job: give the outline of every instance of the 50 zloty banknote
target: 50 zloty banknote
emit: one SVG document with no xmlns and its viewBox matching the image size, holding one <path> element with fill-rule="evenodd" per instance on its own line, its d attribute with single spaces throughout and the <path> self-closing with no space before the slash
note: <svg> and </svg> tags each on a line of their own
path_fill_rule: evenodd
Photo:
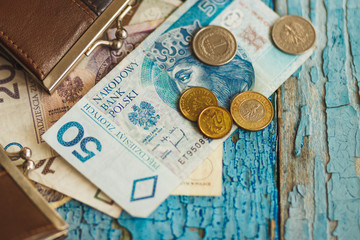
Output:
<svg viewBox="0 0 360 240">
<path fill-rule="evenodd" d="M 210 140 L 199 132 L 196 125 L 183 118 L 177 109 L 177 101 L 182 91 L 190 86 L 203 86 L 213 91 L 218 98 L 220 105 L 227 107 L 234 95 L 251 87 L 269 97 L 311 54 L 312 50 L 298 56 L 291 56 L 281 52 L 273 46 L 270 39 L 270 26 L 278 19 L 277 15 L 260 1 L 248 0 L 234 1 L 208 0 L 198 1 L 190 0 L 185 3 L 116 67 L 49 130 L 44 135 L 45 140 L 74 167 L 132 215 L 139 217 L 146 217 L 211 153 L 225 140 Z M 239 44 L 237 54 L 230 63 L 219 67 L 209 67 L 198 61 L 191 53 L 191 39 L 198 29 L 208 25 L 221 25 L 233 32 Z"/>
<path fill-rule="evenodd" d="M 116 218 L 120 215 L 121 208 L 110 199 L 59 156 L 42 140 L 42 134 L 53 124 L 98 82 L 139 43 L 163 21 L 159 20 L 127 27 L 129 36 L 121 50 L 111 51 L 105 47 L 96 49 L 90 57 L 83 60 L 59 87 L 55 93 L 50 96 L 26 74 L 7 58 L 0 55 L 0 110 L 2 114 L 0 142 L 9 152 L 14 152 L 26 146 L 31 148 L 33 153 L 32 159 L 36 162 L 36 169 L 28 175 L 31 179 L 72 197 L 87 204 Z"/>
<path fill-rule="evenodd" d="M 111 51 L 106 47 L 96 49 L 90 57 L 83 60 L 79 66 L 75 69 L 55 93 L 51 97 L 44 91 L 22 71 L 18 69 L 6 59 L 0 56 L 0 78 L 2 89 L 6 89 L 0 96 L 2 100 L 0 107 L 1 111 L 8 114 L 2 116 L 0 142 L 10 152 L 18 151 L 22 146 L 27 146 L 34 150 L 32 159 L 36 161 L 36 169 L 30 173 L 29 177 L 36 181 L 85 203 L 117 219 L 122 209 L 79 173 L 61 157 L 52 152 L 42 138 L 42 134 L 82 97 L 86 92 L 98 82 L 148 35 L 164 20 L 157 20 L 127 27 L 129 36 L 121 50 Z M 221 194 L 222 170 L 221 160 L 222 156 L 221 146 L 208 160 L 204 161 L 203 165 L 186 180 L 174 193 L 178 195 L 191 195 L 214 196 Z M 57 196 L 56 205 L 65 198 L 53 191 L 49 190 L 42 195 Z M 16 94 L 10 95 L 4 94 L 4 92 L 11 91 L 12 86 Z M 109 30 L 109 38 L 113 39 L 115 30 Z M 51 202 L 56 198 L 52 197 Z"/>
</svg>

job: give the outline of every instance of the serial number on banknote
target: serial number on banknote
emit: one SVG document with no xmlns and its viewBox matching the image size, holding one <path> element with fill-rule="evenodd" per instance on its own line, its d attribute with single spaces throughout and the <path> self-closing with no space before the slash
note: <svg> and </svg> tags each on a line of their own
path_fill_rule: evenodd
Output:
<svg viewBox="0 0 360 240">
<path fill-rule="evenodd" d="M 204 138 L 201 138 L 190 147 L 178 160 L 178 162 L 182 165 L 184 165 L 198 150 L 199 149 L 207 142 L 211 142 L 211 139 L 205 136 L 202 137 Z"/>
</svg>

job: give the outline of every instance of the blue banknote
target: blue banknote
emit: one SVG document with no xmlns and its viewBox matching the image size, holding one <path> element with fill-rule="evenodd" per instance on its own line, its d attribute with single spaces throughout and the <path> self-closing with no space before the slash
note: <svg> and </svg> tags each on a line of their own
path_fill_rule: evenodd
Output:
<svg viewBox="0 0 360 240">
<path fill-rule="evenodd" d="M 269 96 L 311 55 L 313 49 L 301 55 L 295 56 L 285 54 L 274 47 L 269 37 L 272 24 L 278 19 L 277 15 L 260 1 L 254 0 L 204 0 L 200 1 L 188 0 L 140 45 L 119 64 L 49 130 L 44 135 L 44 140 L 81 173 L 96 185 L 111 198 L 133 216 L 146 217 L 206 158 L 223 142 L 225 138 L 216 140 L 209 139 L 200 133 L 196 124 L 184 119 L 178 110 L 177 103 L 180 95 L 185 89 L 195 86 L 203 86 L 213 91 L 223 107 L 228 108 L 232 98 L 240 92 L 251 89 Z M 206 65 L 197 60 L 192 52 L 191 43 L 193 36 L 200 28 L 209 25 L 218 25 L 229 29 L 237 39 L 238 49 L 235 58 L 226 65 L 215 67 Z"/>
</svg>

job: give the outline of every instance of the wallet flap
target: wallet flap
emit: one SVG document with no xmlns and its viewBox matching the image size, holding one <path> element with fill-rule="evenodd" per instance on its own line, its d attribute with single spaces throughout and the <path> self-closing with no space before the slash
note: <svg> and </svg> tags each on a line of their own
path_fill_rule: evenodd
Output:
<svg viewBox="0 0 360 240">
<path fill-rule="evenodd" d="M 62 1 L 50 0 L 45 1 L 39 0 L 28 1 L 16 0 L 10 1 L 0 1 L 0 37 L 1 43 L 35 75 L 38 79 L 44 79 L 53 68 L 93 22 L 97 18 L 96 14 L 92 11 L 80 0 L 66 0 Z"/>
</svg>

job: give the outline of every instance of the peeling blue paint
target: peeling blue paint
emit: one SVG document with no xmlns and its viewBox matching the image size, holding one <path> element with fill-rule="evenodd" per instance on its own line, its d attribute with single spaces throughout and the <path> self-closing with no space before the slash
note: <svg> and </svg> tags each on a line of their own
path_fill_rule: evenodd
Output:
<svg viewBox="0 0 360 240">
<path fill-rule="evenodd" d="M 329 149 L 330 161 L 327 166 L 328 173 L 340 173 L 342 177 L 348 178 L 357 176 L 354 165 L 354 158 L 356 150 L 355 147 L 355 136 L 360 122 L 356 118 L 356 112 L 352 106 L 345 106 L 340 108 L 332 109 L 333 108 L 327 109 L 327 114 L 328 118 L 327 122 L 328 130 L 328 143 Z M 360 198 L 359 203 L 360 205 Z M 360 190 L 360 184 L 359 187 Z"/>
<path fill-rule="evenodd" d="M 288 1 L 288 14 L 293 15 L 304 16 L 304 14 L 302 6 L 304 2 L 303 0 L 291 0 L 293 1 Z"/>
<path fill-rule="evenodd" d="M 315 111 L 324 111 L 326 128 L 320 135 L 325 134 L 328 145 L 320 150 L 313 146 L 315 157 L 307 161 L 314 161 L 314 181 L 306 185 L 297 185 L 289 195 L 290 217 L 285 225 L 285 239 L 329 239 L 329 221 L 337 222 L 333 235 L 341 239 L 357 239 L 360 234 L 360 181 L 354 168 L 354 157 L 360 157 L 359 101 L 360 87 L 360 6 L 360 0 L 312 0 L 308 1 L 298 0 L 263 0 L 266 4 L 275 5 L 282 15 L 286 13 L 283 6 L 287 5 L 290 14 L 304 15 L 304 4 L 310 5 L 310 18 L 317 27 L 327 21 L 326 28 L 318 40 L 326 39 L 327 48 L 319 49 L 322 59 L 308 72 L 304 73 L 305 67 L 298 70 L 294 76 L 299 78 L 299 86 L 306 86 L 306 82 L 300 78 L 307 74 L 311 75 L 313 91 L 320 94 L 319 99 L 325 98 L 325 108 L 314 109 L 309 106 L 300 108 L 300 120 L 297 131 L 295 153 L 301 154 L 305 136 L 315 137 L 314 133 L 320 120 L 307 117 Z M 224 145 L 223 195 L 217 198 L 177 197 L 170 197 L 148 219 L 133 219 L 124 212 L 118 221 L 132 233 L 134 239 L 203 239 L 215 238 L 238 239 L 269 239 L 269 231 L 270 221 L 275 221 L 278 228 L 278 209 L 276 180 L 276 133 L 276 126 L 272 123 L 268 129 L 258 133 L 245 133 L 238 130 L 233 137 L 240 140 L 232 142 L 230 137 Z M 120 239 L 121 231 L 117 229 L 111 229 L 111 219 L 102 214 L 75 201 L 72 201 L 57 209 L 70 225 L 69 239 Z M 307 215 L 310 208 L 306 199 L 312 193 L 315 212 Z M 306 96 L 301 88 L 298 92 L 301 105 L 306 104 Z M 318 7 L 325 3 L 325 11 L 320 13 L 326 15 L 326 19 L 318 17 Z M 326 158 L 319 158 L 321 151 L 328 152 L 329 162 L 326 166 Z M 278 240 L 278 229 L 274 235 Z M 349 43 L 345 41 L 348 33 Z M 310 121 L 314 129 L 309 128 Z M 318 56 L 314 54 L 311 60 Z"/>
<path fill-rule="evenodd" d="M 277 222 L 278 207 L 277 203 L 276 174 L 276 125 L 273 121 L 269 127 L 259 132 L 248 132 L 241 130 L 237 130 L 232 137 L 226 140 L 224 144 L 223 166 L 223 193 L 221 197 L 181 197 L 171 196 L 147 219 L 135 219 L 124 212 L 118 220 L 119 224 L 123 226 L 131 232 L 134 239 L 175 239 L 201 239 L 199 232 L 193 229 L 202 229 L 204 233 L 204 239 L 270 239 L 269 230 L 272 221 Z M 278 240 L 278 230 L 275 228 L 275 236 Z M 235 145 L 232 139 L 238 139 Z M 162 212 L 166 212 L 164 220 Z"/>
<path fill-rule="evenodd" d="M 147 219 L 133 218 L 124 211 L 118 220 L 119 224 L 127 229 L 131 234 L 133 239 L 245 239 L 270 239 L 271 221 L 275 222 L 276 229 L 273 228 L 275 239 L 279 239 L 278 230 L 278 207 L 276 181 L 276 138 L 277 126 L 273 121 L 267 128 L 259 132 L 247 132 L 239 129 L 225 141 L 223 159 L 223 182 L 222 197 L 203 197 L 171 196 L 153 212 Z M 69 239 L 119 239 L 121 235 L 121 230 L 111 228 L 112 219 L 96 210 L 92 209 L 81 203 L 73 200 L 58 209 L 58 211 L 70 225 Z"/>
<path fill-rule="evenodd" d="M 360 59 L 360 0 L 313 0 L 307 1 L 289 0 L 287 1 L 278 1 L 278 5 L 287 2 L 289 13 L 304 16 L 305 12 L 299 11 L 310 7 L 309 16 L 318 31 L 317 50 L 298 75 L 296 95 L 296 101 L 283 104 L 286 111 L 289 104 L 304 106 L 308 108 L 300 107 L 299 120 L 295 138 L 295 148 L 296 160 L 303 160 L 307 161 L 306 167 L 301 174 L 294 176 L 293 183 L 304 182 L 303 184 L 295 186 L 289 196 L 289 217 L 285 223 L 285 239 L 331 239 L 334 235 L 340 239 L 359 239 L 360 217 L 360 183 L 355 170 L 354 157 L 358 156 L 360 152 L 359 128 L 360 124 L 360 99 L 359 95 Z M 309 136 L 309 144 L 306 150 L 306 156 L 300 156 L 304 145 L 305 136 Z M 307 126 L 313 127 L 307 132 Z M 292 147 L 290 142 L 285 147 Z M 305 179 L 298 179 L 299 175 Z M 334 221 L 330 228 L 330 221 Z M 313 168 L 310 163 L 314 163 Z M 331 232 L 334 227 L 335 231 Z"/>
<path fill-rule="evenodd" d="M 300 185 L 294 186 L 293 191 L 289 193 L 289 197 L 288 202 L 290 203 L 289 214 L 289 218 L 286 222 L 285 226 L 286 230 L 284 235 L 285 239 L 289 239 L 303 240 L 310 239 L 308 221 L 306 215 L 304 201 L 306 190 Z"/>
<path fill-rule="evenodd" d="M 319 240 L 324 239 L 324 240 L 328 239 L 329 227 L 329 221 L 327 217 L 327 199 L 326 182 L 325 161 L 316 156 L 314 160 L 315 161 L 314 178 L 314 192 L 315 210 L 315 214 L 313 228 L 313 239 Z"/>
<path fill-rule="evenodd" d="M 360 158 L 360 128 L 358 128 L 355 135 L 356 142 L 355 147 L 355 157 Z"/>
<path fill-rule="evenodd" d="M 311 76 L 311 80 L 315 85 L 319 80 L 319 72 L 317 68 L 316 67 L 312 67 L 310 71 Z"/>
<path fill-rule="evenodd" d="M 61 207 L 57 209 L 58 213 L 64 218 L 69 225 L 68 239 L 82 239 L 86 240 L 99 239 L 120 239 L 121 235 L 121 231 L 117 229 L 112 229 L 111 226 L 113 219 L 110 217 L 102 213 L 74 200 L 70 201 Z"/>
<path fill-rule="evenodd" d="M 327 107 L 337 107 L 350 104 L 349 94 L 347 85 L 346 68 L 346 48 L 344 38 L 344 32 L 346 27 L 344 22 L 345 14 L 342 1 L 325 1 L 328 15 L 327 28 L 328 44 L 323 56 L 324 60 L 324 72 L 326 77 L 328 77 L 328 81 L 325 86 L 326 88 L 326 94 L 325 99 Z"/>
<path fill-rule="evenodd" d="M 304 145 L 304 140 L 305 136 L 310 136 L 311 134 L 311 125 L 310 116 L 308 112 L 308 107 L 306 106 L 302 106 L 301 108 L 301 112 L 299 125 L 297 131 L 295 139 L 295 155 L 298 156 L 301 154 L 301 151 Z"/>
<path fill-rule="evenodd" d="M 330 160 L 327 166 L 327 172 L 332 174 L 328 184 L 328 192 L 329 218 L 337 222 L 337 226 L 333 234 L 340 239 L 358 239 L 360 235 L 360 179 L 356 176 L 354 157 L 359 150 L 357 149 L 358 133 L 360 122 L 360 117 L 357 111 L 359 102 L 352 100 L 351 93 L 353 79 L 356 69 L 360 68 L 360 63 L 358 57 L 360 51 L 359 45 L 353 45 L 358 43 L 360 34 L 358 30 L 360 13 L 359 9 L 360 5 L 359 1 L 349 0 L 345 4 L 341 1 L 325 1 L 326 7 L 328 11 L 328 48 L 323 57 L 328 60 L 324 66 L 324 70 L 328 78 L 328 82 L 326 86 L 327 121 L 329 154 Z M 345 42 L 346 34 L 349 36 L 350 46 Z M 347 55 L 347 46 L 352 53 L 352 57 Z"/>
<path fill-rule="evenodd" d="M 357 82 L 358 90 L 358 94 L 360 94 L 360 33 L 358 29 L 359 29 L 360 23 L 360 1 L 356 0 L 348 0 L 347 3 L 347 18 L 349 38 L 352 61 L 353 70 L 353 74 Z"/>
</svg>

